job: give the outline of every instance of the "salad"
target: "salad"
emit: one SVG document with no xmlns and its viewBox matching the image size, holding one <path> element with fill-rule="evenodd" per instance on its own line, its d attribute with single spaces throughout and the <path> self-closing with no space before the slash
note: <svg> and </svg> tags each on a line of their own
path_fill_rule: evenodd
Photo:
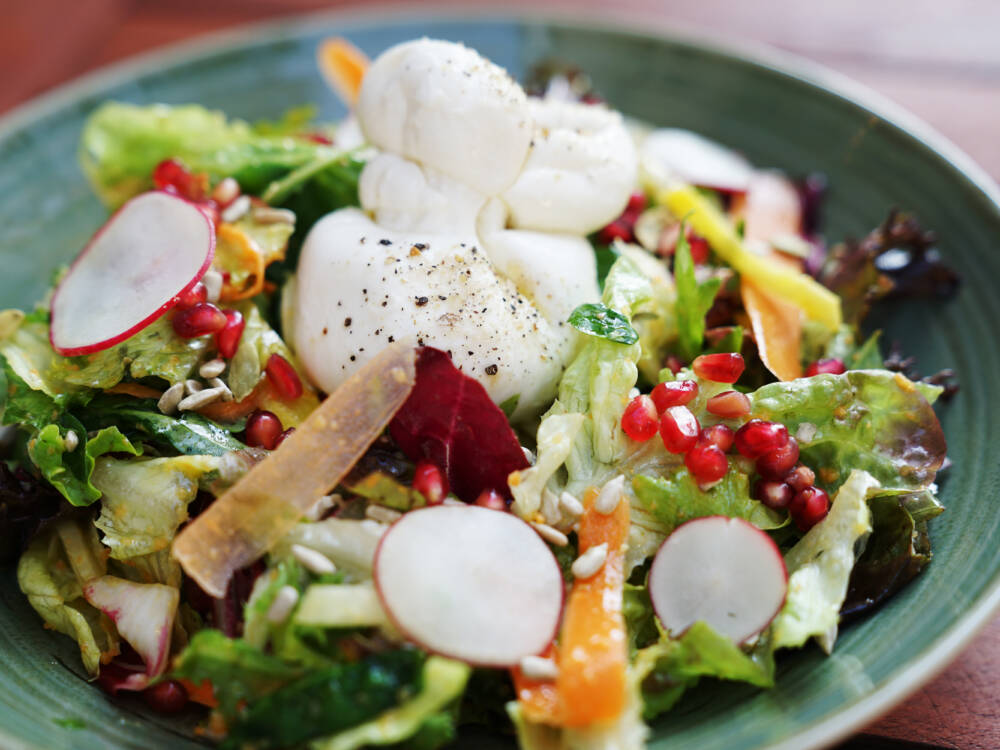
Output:
<svg viewBox="0 0 1000 750">
<path fill-rule="evenodd" d="M 818 229 L 824 182 L 754 167 L 743 156 L 695 133 L 629 121 L 602 101 L 581 72 L 556 64 L 540 65 L 524 88 L 493 63 L 460 44 L 423 39 L 397 45 L 371 61 L 343 39 L 320 47 L 320 70 L 352 112 L 342 123 L 316 124 L 308 107 L 253 125 L 201 107 L 104 103 L 90 116 L 80 142 L 80 165 L 111 216 L 33 311 L 0 311 L 0 531 L 23 593 L 46 626 L 77 641 L 83 670 L 112 696 L 140 695 L 158 713 L 202 711 L 201 734 L 230 748 L 441 747 L 470 723 L 515 735 L 525 750 L 644 748 L 650 720 L 674 706 L 701 677 L 773 686 L 778 651 L 814 644 L 831 653 L 842 623 L 876 608 L 927 566 L 946 442 L 932 405 L 955 390 L 948 372 L 921 379 L 901 351 L 882 354 L 879 333 L 861 334 L 869 308 L 902 295 L 947 298 L 959 285 L 915 217 L 895 211 L 866 238 L 827 246 Z"/>
</svg>

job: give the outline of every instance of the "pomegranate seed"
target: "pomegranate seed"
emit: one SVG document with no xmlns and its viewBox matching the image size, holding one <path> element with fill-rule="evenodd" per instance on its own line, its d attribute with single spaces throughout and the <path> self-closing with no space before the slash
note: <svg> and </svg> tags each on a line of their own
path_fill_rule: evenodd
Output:
<svg viewBox="0 0 1000 750">
<path fill-rule="evenodd" d="M 626 223 L 619 219 L 603 227 L 598 233 L 598 238 L 599 242 L 609 245 L 613 243 L 614 240 L 619 239 L 626 242 L 631 241 L 633 235 L 632 230 Z"/>
<path fill-rule="evenodd" d="M 696 381 L 689 380 L 660 383 L 654 387 L 650 395 L 658 412 L 661 413 L 670 407 L 675 406 L 685 405 L 696 397 L 699 389 Z"/>
<path fill-rule="evenodd" d="M 177 297 L 176 308 L 181 309 L 191 307 L 198 303 L 207 301 L 207 290 L 204 284 L 199 281 L 188 290 Z"/>
<path fill-rule="evenodd" d="M 824 518 L 829 511 L 830 503 L 828 494 L 824 490 L 814 487 L 808 487 L 795 495 L 791 502 L 789 509 L 796 524 L 800 531 L 807 531 Z"/>
<path fill-rule="evenodd" d="M 800 464 L 788 473 L 784 478 L 784 482 L 788 483 L 796 492 L 800 492 L 806 488 L 814 485 L 815 481 L 815 473 L 807 466 Z"/>
<path fill-rule="evenodd" d="M 247 445 L 254 447 L 262 447 L 268 450 L 273 450 L 283 437 L 283 427 L 278 417 L 270 411 L 257 410 L 250 415 L 247 421 L 245 431 Z"/>
<path fill-rule="evenodd" d="M 725 453 L 714 443 L 699 440 L 686 454 L 684 459 L 685 465 L 700 485 L 704 485 L 717 482 L 724 477 L 728 468 L 728 463 Z"/>
<path fill-rule="evenodd" d="M 496 490 L 483 490 L 476 500 L 474 505 L 494 510 L 506 511 L 507 507 L 506 502 L 502 496 Z"/>
<path fill-rule="evenodd" d="M 634 218 L 638 216 L 647 206 L 647 198 L 644 192 L 636 191 L 631 194 L 623 214 L 627 216 Z"/>
<path fill-rule="evenodd" d="M 820 374 L 843 374 L 847 369 L 844 362 L 837 358 L 820 359 L 808 367 L 805 372 L 805 377 L 811 377 Z"/>
<path fill-rule="evenodd" d="M 685 366 L 685 362 L 676 356 L 674 355 L 669 355 L 664 365 L 675 375 Z"/>
<path fill-rule="evenodd" d="M 734 431 L 726 425 L 720 423 L 703 429 L 700 434 L 699 441 L 709 442 L 720 448 L 723 452 L 727 452 L 732 447 L 734 440 Z"/>
<path fill-rule="evenodd" d="M 624 411 L 621 422 L 622 429 L 632 440 L 643 442 L 653 437 L 658 429 L 658 415 L 657 408 L 652 398 L 646 395 L 640 395 L 629 402 Z"/>
<path fill-rule="evenodd" d="M 288 401 L 296 399 L 302 395 L 303 387 L 297 372 L 287 360 L 279 354 L 272 352 L 265 367 L 265 371 L 268 379 L 281 398 Z"/>
<path fill-rule="evenodd" d="M 281 445 L 285 440 L 288 437 L 295 432 L 295 427 L 290 427 L 282 432 L 278 437 L 275 443 L 275 448 Z"/>
<path fill-rule="evenodd" d="M 743 357 L 737 353 L 719 353 L 698 356 L 691 365 L 697 376 L 710 381 L 722 383 L 735 383 L 742 374 L 745 368 Z"/>
<path fill-rule="evenodd" d="M 327 136 L 321 133 L 312 132 L 305 134 L 305 138 L 315 143 L 323 145 L 333 145 L 334 141 Z"/>
<path fill-rule="evenodd" d="M 752 419 L 741 427 L 735 434 L 735 444 L 738 451 L 749 459 L 756 459 L 765 453 L 785 445 L 790 438 L 787 429 L 783 424 L 757 419 Z"/>
<path fill-rule="evenodd" d="M 203 197 L 207 184 L 207 180 L 204 175 L 196 175 L 191 172 L 179 161 L 175 159 L 168 159 L 159 163 L 154 169 L 152 177 L 154 185 L 159 189 L 178 194 L 186 199 L 197 201 Z"/>
<path fill-rule="evenodd" d="M 227 323 L 227 317 L 220 309 L 211 303 L 199 302 L 190 307 L 177 312 L 172 319 L 173 330 L 183 338 L 195 338 L 205 335 L 217 333 L 223 330 Z"/>
<path fill-rule="evenodd" d="M 412 488 L 421 493 L 430 505 L 440 504 L 448 494 L 448 487 L 446 479 L 438 466 L 429 461 L 423 460 L 416 464 Z"/>
<path fill-rule="evenodd" d="M 767 479 L 782 480 L 795 465 L 799 458 L 799 447 L 797 441 L 793 438 L 789 438 L 787 443 L 760 456 L 756 461 L 756 469 L 761 476 Z"/>
<path fill-rule="evenodd" d="M 795 494 L 795 490 L 787 483 L 771 480 L 761 479 L 756 482 L 753 493 L 753 497 L 761 502 L 766 506 L 774 510 L 781 510 L 787 508 Z"/>
<path fill-rule="evenodd" d="M 706 401 L 706 410 L 710 413 L 721 418 L 734 419 L 748 415 L 751 409 L 750 399 L 744 394 L 733 390 L 721 392 Z"/>
<path fill-rule="evenodd" d="M 143 692 L 143 698 L 149 707 L 161 714 L 175 714 L 181 711 L 186 705 L 188 701 L 188 692 L 181 683 L 175 680 L 167 680 L 146 688 Z"/>
<path fill-rule="evenodd" d="M 700 430 L 698 420 L 686 406 L 675 406 L 666 409 L 660 421 L 660 435 L 667 450 L 672 453 L 679 454 L 688 452 L 697 442 Z"/>
<path fill-rule="evenodd" d="M 219 354 L 226 359 L 231 359 L 236 353 L 245 326 L 245 322 L 241 313 L 236 310 L 226 310 L 224 314 L 226 318 L 226 323 L 223 329 L 216 334 L 216 343 Z"/>
<path fill-rule="evenodd" d="M 703 264 L 708 261 L 710 253 L 710 248 L 707 240 L 693 233 L 688 232 L 687 239 L 693 263 L 697 265 Z"/>
</svg>

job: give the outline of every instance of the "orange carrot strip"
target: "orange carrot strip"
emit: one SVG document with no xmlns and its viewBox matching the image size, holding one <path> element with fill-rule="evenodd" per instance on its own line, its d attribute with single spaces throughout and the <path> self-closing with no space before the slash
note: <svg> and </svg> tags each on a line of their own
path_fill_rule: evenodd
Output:
<svg viewBox="0 0 1000 750">
<path fill-rule="evenodd" d="M 198 684 L 196 684 L 186 678 L 182 678 L 178 680 L 187 692 L 190 701 L 212 708 L 218 707 L 218 700 L 215 698 L 213 685 L 210 681 L 205 680 Z"/>
<path fill-rule="evenodd" d="M 317 61 L 319 68 L 327 83 L 350 108 L 354 107 L 357 101 L 364 75 L 370 63 L 366 55 L 344 38 L 334 37 L 323 41 L 317 51 Z"/>
<path fill-rule="evenodd" d="M 605 565 L 593 577 L 575 582 L 566 607 L 559 645 L 558 661 L 560 668 L 556 684 L 561 706 L 561 724 L 567 727 L 579 727 L 618 718 L 624 709 L 626 698 L 626 675 L 627 657 L 626 628 L 622 612 L 625 546 L 630 522 L 628 503 L 624 497 L 610 515 L 603 515 L 592 507 L 598 492 L 590 489 L 585 498 L 586 511 L 581 519 L 578 534 L 580 554 L 604 542 L 609 546 Z"/>
<path fill-rule="evenodd" d="M 533 722 L 554 725 L 560 724 L 561 708 L 558 690 L 555 682 L 549 681 L 537 681 L 525 677 L 519 667 L 513 667 L 511 671 L 516 695 L 525 718 Z M 555 644 L 551 644 L 540 656 L 558 661 L 558 650 Z"/>
</svg>

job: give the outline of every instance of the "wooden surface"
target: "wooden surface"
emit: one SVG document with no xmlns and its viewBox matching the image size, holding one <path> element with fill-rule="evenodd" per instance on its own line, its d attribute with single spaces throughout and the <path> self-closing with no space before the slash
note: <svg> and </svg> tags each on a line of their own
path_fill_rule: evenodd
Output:
<svg viewBox="0 0 1000 750">
<path fill-rule="evenodd" d="M 820 62 L 865 84 L 921 116 L 965 150 L 996 179 L 1000 177 L 1000 42 L 1000 3 L 990 0 L 840 0 L 834 4 L 797 0 L 756 0 L 752 3 L 727 0 L 618 0 L 613 7 L 619 16 L 644 15 L 659 22 L 739 40 L 758 40 Z M 3 0 L 4 18 L 0 28 L 0 112 L 95 67 L 172 42 L 239 24 L 319 8 L 363 6 L 358 0 L 323 3 L 310 0 L 71 0 Z M 917 742 L 939 747 L 985 750 L 1000 748 L 1000 616 L 990 624 L 949 668 L 896 709 L 844 745 L 843 749 L 906 747 Z M 602 9 L 596 0 L 579 3 L 557 0 L 550 5 L 565 9 L 582 5 Z"/>
</svg>

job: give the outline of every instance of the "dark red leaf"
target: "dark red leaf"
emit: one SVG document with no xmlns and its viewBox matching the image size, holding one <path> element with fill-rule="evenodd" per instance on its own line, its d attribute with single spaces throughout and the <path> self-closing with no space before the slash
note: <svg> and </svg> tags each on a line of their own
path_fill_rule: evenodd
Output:
<svg viewBox="0 0 1000 750">
<path fill-rule="evenodd" d="M 410 460 L 426 459 L 435 463 L 444 471 L 454 494 L 466 502 L 474 502 L 482 491 L 495 490 L 509 498 L 507 479 L 510 472 L 529 467 L 520 445 L 503 412 L 492 400 L 479 382 L 463 374 L 454 366 L 446 352 L 424 346 L 418 353 L 415 385 L 409 397 L 390 424 L 390 434 Z"/>
</svg>

